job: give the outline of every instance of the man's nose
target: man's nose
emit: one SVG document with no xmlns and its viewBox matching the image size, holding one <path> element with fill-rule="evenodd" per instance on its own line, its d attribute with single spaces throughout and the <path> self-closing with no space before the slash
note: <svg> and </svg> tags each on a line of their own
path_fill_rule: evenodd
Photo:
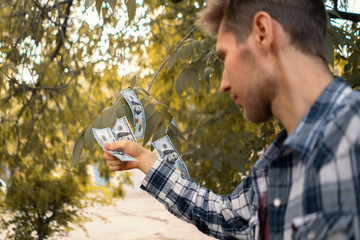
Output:
<svg viewBox="0 0 360 240">
<path fill-rule="evenodd" d="M 226 73 L 224 69 L 222 76 L 222 79 L 220 87 L 220 91 L 224 93 L 230 92 L 231 88 L 230 84 L 226 75 Z"/>
</svg>

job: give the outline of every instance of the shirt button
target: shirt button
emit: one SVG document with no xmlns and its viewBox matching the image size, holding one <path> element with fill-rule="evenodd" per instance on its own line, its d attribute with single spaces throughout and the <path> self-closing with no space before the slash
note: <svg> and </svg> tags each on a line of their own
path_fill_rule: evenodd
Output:
<svg viewBox="0 0 360 240">
<path fill-rule="evenodd" d="M 311 240 L 315 239 L 315 233 L 316 232 L 312 231 L 310 232 L 309 232 L 307 237 L 308 237 L 309 240 Z"/>
<path fill-rule="evenodd" d="M 281 200 L 279 198 L 275 198 L 273 201 L 273 205 L 276 207 L 280 207 L 281 204 Z"/>
</svg>

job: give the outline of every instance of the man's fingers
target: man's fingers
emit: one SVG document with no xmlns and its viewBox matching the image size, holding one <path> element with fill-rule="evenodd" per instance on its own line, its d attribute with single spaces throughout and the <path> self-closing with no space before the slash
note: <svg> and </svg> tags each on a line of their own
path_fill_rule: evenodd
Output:
<svg viewBox="0 0 360 240">
<path fill-rule="evenodd" d="M 112 160 L 107 160 L 107 164 L 110 166 L 124 166 L 125 164 L 125 163 L 119 160 L 114 160 L 110 159 Z"/>
<path fill-rule="evenodd" d="M 129 170 L 134 168 L 138 166 L 135 164 L 139 164 L 136 162 L 124 162 L 120 160 L 107 160 L 107 165 L 109 166 L 109 170 L 112 171 L 120 171 Z"/>
<path fill-rule="evenodd" d="M 126 140 L 123 140 L 111 143 L 106 143 L 104 151 L 103 158 L 108 161 L 113 160 L 120 161 L 118 162 L 108 162 L 109 170 L 114 171 L 122 171 L 137 168 L 146 173 L 151 167 L 153 163 L 157 159 L 157 155 L 143 147 L 138 143 Z M 124 162 L 124 165 L 120 164 L 121 161 L 106 151 L 114 151 L 118 150 L 127 154 L 133 157 L 139 161 L 134 161 Z"/>
<path fill-rule="evenodd" d="M 124 170 L 123 167 L 124 166 L 109 166 L 109 170 L 112 171 L 120 171 Z"/>
<path fill-rule="evenodd" d="M 121 151 L 129 147 L 129 144 L 133 142 L 131 142 L 126 140 L 123 140 L 119 141 L 111 143 L 107 143 L 105 144 L 105 148 L 108 150 L 114 151 L 115 150 L 119 150 Z"/>
<path fill-rule="evenodd" d="M 111 154 L 104 150 L 103 157 L 105 160 L 118 159 L 116 158 Z"/>
<path fill-rule="evenodd" d="M 122 140 L 115 142 L 111 143 L 107 143 L 105 144 L 105 148 L 112 151 L 117 150 L 121 151 L 131 156 L 136 158 L 138 155 L 142 153 L 143 149 L 143 147 L 138 144 L 138 143 L 126 140 Z"/>
<path fill-rule="evenodd" d="M 112 171 L 120 171 L 125 170 L 124 167 L 126 166 L 126 162 L 124 162 L 118 159 L 109 159 L 111 160 L 107 160 L 107 165 L 109 166 L 109 170 Z"/>
</svg>

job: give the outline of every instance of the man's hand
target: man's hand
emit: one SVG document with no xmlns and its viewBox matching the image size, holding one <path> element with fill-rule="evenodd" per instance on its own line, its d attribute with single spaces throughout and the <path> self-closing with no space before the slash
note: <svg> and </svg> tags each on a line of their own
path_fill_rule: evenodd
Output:
<svg viewBox="0 0 360 240">
<path fill-rule="evenodd" d="M 108 150 L 119 150 L 130 155 L 140 161 L 122 161 L 105 151 L 104 152 L 103 157 L 107 162 L 110 171 L 122 171 L 137 168 L 146 174 L 150 169 L 153 164 L 157 158 L 157 155 L 149 150 L 143 147 L 137 143 L 125 140 L 112 143 L 106 143 L 104 147 Z"/>
</svg>

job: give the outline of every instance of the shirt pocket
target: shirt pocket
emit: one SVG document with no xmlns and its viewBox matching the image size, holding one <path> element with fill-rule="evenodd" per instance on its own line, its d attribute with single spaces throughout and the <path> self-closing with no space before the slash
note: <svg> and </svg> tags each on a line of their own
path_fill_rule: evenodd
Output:
<svg viewBox="0 0 360 240">
<path fill-rule="evenodd" d="M 343 213 L 339 212 L 333 213 L 320 213 L 316 212 L 316 213 L 309 214 L 304 216 L 294 218 L 292 222 L 292 239 L 296 240 L 300 240 L 306 239 L 311 240 L 326 239 L 333 240 L 350 239 L 354 237 L 354 229 L 355 225 L 354 220 L 354 214 L 350 213 Z"/>
</svg>

